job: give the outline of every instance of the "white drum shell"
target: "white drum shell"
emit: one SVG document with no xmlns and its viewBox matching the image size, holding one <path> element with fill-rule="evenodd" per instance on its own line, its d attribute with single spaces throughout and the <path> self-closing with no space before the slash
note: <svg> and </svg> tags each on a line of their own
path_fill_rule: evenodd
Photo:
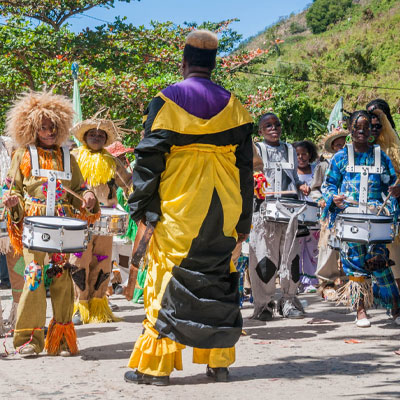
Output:
<svg viewBox="0 0 400 400">
<path fill-rule="evenodd" d="M 288 223 L 291 217 L 287 215 L 278 210 L 276 205 L 277 199 L 267 199 L 261 207 L 265 220 L 275 222 Z M 303 225 L 310 226 L 317 226 L 319 222 L 320 210 L 317 203 L 307 202 L 306 201 L 307 206 L 302 213 L 298 215 L 298 223 Z M 283 206 L 284 206 L 292 213 L 294 213 L 302 207 L 305 203 L 304 201 L 288 199 L 283 198 L 279 200 Z"/>
<path fill-rule="evenodd" d="M 335 250 L 340 251 L 341 246 L 340 244 L 340 240 L 335 236 L 331 235 L 328 240 L 328 245 L 331 249 Z"/>
<path fill-rule="evenodd" d="M 38 217 L 26 217 L 24 221 L 22 240 L 24 247 L 34 251 L 39 251 L 52 253 L 56 252 L 67 253 L 81 252 L 86 250 L 89 239 L 87 226 L 86 222 L 72 218 L 60 217 L 51 217 L 42 216 Z"/>
<path fill-rule="evenodd" d="M 245 241 L 241 243 L 243 244 L 242 245 L 241 254 L 246 257 L 249 257 L 249 243 Z"/>
<path fill-rule="evenodd" d="M 345 242 L 352 242 L 364 244 L 385 243 L 391 243 L 394 239 L 394 231 L 393 220 L 391 217 L 360 214 L 343 214 L 336 217 L 336 230 L 337 238 Z"/>
<path fill-rule="evenodd" d="M 5 217 L 4 219 L 0 221 L 0 238 L 7 237 L 8 235 L 7 224 L 7 220 Z M 0 210 L 0 216 L 3 212 L 3 210 L 1 207 Z"/>
<path fill-rule="evenodd" d="M 95 222 L 91 229 L 92 233 L 96 235 L 105 236 L 111 236 L 115 235 L 120 236 L 125 234 L 127 230 L 129 222 L 129 215 L 127 212 L 123 211 L 113 208 L 109 208 L 101 207 L 101 215 L 99 220 Z"/>
</svg>

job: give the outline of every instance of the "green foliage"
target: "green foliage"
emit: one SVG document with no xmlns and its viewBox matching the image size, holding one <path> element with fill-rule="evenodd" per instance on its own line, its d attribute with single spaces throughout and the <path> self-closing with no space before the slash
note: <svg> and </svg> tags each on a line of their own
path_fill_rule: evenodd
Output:
<svg viewBox="0 0 400 400">
<path fill-rule="evenodd" d="M 275 73 L 280 76 L 285 76 L 289 77 L 293 79 L 302 80 L 307 80 L 309 77 L 310 67 L 305 64 L 299 64 L 282 61 L 278 60 L 275 69 Z"/>
<path fill-rule="evenodd" d="M 272 108 L 281 120 L 283 129 L 283 137 L 287 140 L 291 142 L 307 139 L 312 139 L 315 135 L 313 126 L 308 124 L 309 121 L 314 120 L 324 124 L 328 123 L 327 122 L 324 109 L 314 104 L 300 89 L 302 85 L 294 85 L 289 81 L 287 82 L 281 81 L 271 86 L 274 94 L 272 104 Z"/>
<path fill-rule="evenodd" d="M 304 32 L 306 29 L 306 27 L 302 25 L 295 21 L 290 24 L 289 29 L 290 33 L 294 35 L 300 33 Z"/>
<path fill-rule="evenodd" d="M 350 110 L 363 109 L 368 102 L 375 98 L 384 98 L 389 104 L 399 131 L 400 129 L 400 90 L 387 90 L 383 88 L 400 89 L 399 77 L 400 51 L 400 0 L 366 0 L 359 4 L 353 5 L 347 12 L 350 19 L 346 18 L 323 33 L 280 36 L 285 42 L 280 44 L 281 54 L 278 58 L 270 54 L 262 66 L 254 65 L 248 70 L 244 86 L 247 93 L 255 93 L 260 86 L 269 87 L 270 78 L 262 77 L 253 74 L 266 72 L 285 77 L 293 88 L 293 93 L 306 98 L 313 108 L 322 110 L 327 117 L 340 95 L 344 96 L 345 109 Z M 308 81 L 301 83 L 293 79 L 302 79 L 301 72 L 305 67 Z M 323 123 L 325 118 L 315 117 L 314 120 L 319 123 Z M 368 10 L 365 14 L 366 9 L 372 10 L 373 18 L 366 19 L 365 15 L 372 16 Z M 293 20 L 298 20 L 300 16 L 296 15 Z M 265 34 L 254 40 L 259 41 Z M 319 134 L 316 130 L 312 134 Z M 273 103 L 269 102 L 271 109 Z M 291 23 L 290 18 L 287 24 Z"/>
<path fill-rule="evenodd" d="M 339 21 L 348 14 L 348 10 L 352 4 L 352 0 L 314 0 L 306 15 L 307 25 L 315 35 L 316 34 L 326 31 L 329 25 L 335 23 Z"/>
<path fill-rule="evenodd" d="M 355 48 L 349 49 L 344 51 L 341 57 L 343 63 L 346 67 L 346 69 L 349 73 L 360 74 L 366 74 L 376 69 L 375 65 L 373 61 L 373 49 L 371 46 L 360 43 Z"/>
<path fill-rule="evenodd" d="M 170 22 L 163 23 L 153 22 L 149 29 L 142 26 L 137 27 L 127 23 L 125 18 L 118 18 L 111 24 L 101 25 L 93 29 L 87 29 L 77 34 L 70 31 L 67 25 L 57 26 L 59 17 L 62 10 L 66 13 L 79 8 L 100 3 L 105 6 L 112 6 L 115 1 L 56 1 L 61 8 L 54 13 L 52 23 L 42 23 L 35 27 L 20 13 L 22 9 L 10 10 L 16 14 L 9 17 L 7 26 L 0 26 L 0 131 L 4 126 L 5 114 L 14 98 L 21 92 L 29 89 L 36 90 L 53 87 L 56 92 L 72 97 L 72 87 L 71 64 L 76 61 L 79 65 L 79 77 L 83 116 L 87 119 L 101 108 L 108 107 L 111 118 L 126 119 L 126 127 L 134 130 L 137 134 L 124 138 L 127 145 L 137 145 L 142 127 L 142 114 L 149 101 L 163 88 L 182 79 L 180 69 L 184 39 L 193 26 L 178 26 Z M 201 26 L 221 33 L 220 53 L 230 51 L 241 37 L 229 27 L 232 20 L 216 23 L 206 22 Z M 216 80 L 228 86 L 231 78 L 219 66 L 214 74 Z M 23 9 L 31 15 L 42 11 L 40 6 Z M 44 0 L 42 4 L 56 3 L 49 0 Z"/>
<path fill-rule="evenodd" d="M 62 25 L 71 17 L 89 10 L 94 7 L 105 7 L 109 8 L 114 6 L 116 0 L 42 0 L 38 1 L 24 0 L 15 0 L 11 1 L 4 1 L 0 2 L 0 14 L 4 16 L 21 16 L 38 20 L 42 22 L 50 25 L 56 30 L 60 29 Z M 130 3 L 132 0 L 117 0 L 123 2 Z"/>
</svg>

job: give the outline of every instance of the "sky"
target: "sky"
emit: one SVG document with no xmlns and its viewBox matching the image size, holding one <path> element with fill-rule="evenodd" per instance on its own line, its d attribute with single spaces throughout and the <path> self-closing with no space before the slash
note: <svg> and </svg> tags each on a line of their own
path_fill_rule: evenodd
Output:
<svg viewBox="0 0 400 400">
<path fill-rule="evenodd" d="M 302 11 L 313 0 L 196 0 L 142 0 L 129 3 L 117 2 L 114 9 L 94 8 L 81 15 L 71 18 L 69 22 L 73 31 L 78 32 L 87 27 L 94 27 L 103 23 L 93 18 L 97 18 L 109 22 L 113 22 L 115 16 L 127 16 L 127 21 L 135 25 L 148 25 L 152 19 L 160 22 L 171 21 L 179 25 L 185 22 L 198 22 L 209 21 L 216 22 L 227 19 L 237 18 L 241 20 L 231 25 L 234 30 L 243 35 L 243 39 L 253 36 L 278 20 L 279 17 Z"/>
</svg>

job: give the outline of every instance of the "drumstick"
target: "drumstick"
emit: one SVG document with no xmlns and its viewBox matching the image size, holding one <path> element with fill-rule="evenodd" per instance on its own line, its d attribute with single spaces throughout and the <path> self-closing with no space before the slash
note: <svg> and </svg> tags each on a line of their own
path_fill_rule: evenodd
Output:
<svg viewBox="0 0 400 400">
<path fill-rule="evenodd" d="M 129 191 L 130 187 L 129 186 L 124 180 L 117 170 L 116 171 L 115 170 L 116 174 L 122 182 L 128 191 Z"/>
<path fill-rule="evenodd" d="M 15 181 L 16 175 L 18 171 L 18 168 L 17 168 L 12 179 L 10 187 L 8 191 L 8 195 L 10 195 L 12 191 L 13 186 Z M 3 221 L 5 216 L 6 207 L 4 207 L 2 213 L 0 217 L 0 220 Z"/>
<path fill-rule="evenodd" d="M 63 185 L 63 189 L 68 193 L 72 195 L 78 199 L 82 202 L 84 202 L 85 201 L 83 197 L 76 193 L 72 190 L 64 186 Z"/>
<path fill-rule="evenodd" d="M 355 205 L 359 205 L 359 202 L 355 200 L 348 198 L 347 197 L 344 201 L 344 202 Z"/>
<path fill-rule="evenodd" d="M 388 194 L 385 199 L 382 205 L 379 209 L 377 214 L 379 217 L 380 213 L 384 210 L 383 209 L 387 203 L 391 195 L 389 194 Z M 398 185 L 400 181 L 400 177 L 398 177 L 395 182 L 393 186 L 394 186 Z"/>
</svg>

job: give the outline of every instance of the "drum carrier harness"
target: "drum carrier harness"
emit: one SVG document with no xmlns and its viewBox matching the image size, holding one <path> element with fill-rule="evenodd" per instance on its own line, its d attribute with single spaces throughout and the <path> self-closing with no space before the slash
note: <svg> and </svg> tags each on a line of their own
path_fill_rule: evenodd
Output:
<svg viewBox="0 0 400 400">
<path fill-rule="evenodd" d="M 44 169 L 40 169 L 39 164 L 38 152 L 36 146 L 32 145 L 29 145 L 29 149 L 31 158 L 32 167 L 31 172 L 32 176 L 36 177 L 47 178 L 48 182 L 47 192 L 46 211 L 46 216 L 54 216 L 56 199 L 56 191 L 57 179 L 70 181 L 72 178 L 70 158 L 70 152 L 68 146 L 61 146 L 63 157 L 63 165 L 64 171 L 52 170 Z"/>
<path fill-rule="evenodd" d="M 288 151 L 288 162 L 268 162 L 268 156 L 265 143 L 259 142 L 259 148 L 261 149 L 262 157 L 264 165 L 264 169 L 274 169 L 275 171 L 274 188 L 274 192 L 279 192 L 274 196 L 278 198 L 282 197 L 282 184 L 283 170 L 286 169 L 294 170 L 294 149 L 292 145 L 288 143 L 285 143 Z"/>
<path fill-rule="evenodd" d="M 352 144 L 347 144 L 348 156 L 348 164 L 346 167 L 346 172 L 356 173 L 360 174 L 359 204 L 359 207 L 351 207 L 352 211 L 353 212 L 361 214 L 368 214 L 367 200 L 368 202 L 368 186 L 369 174 L 382 174 L 383 170 L 381 163 L 381 150 L 379 145 L 374 145 L 374 166 L 355 165 L 354 154 L 354 148 Z"/>
</svg>

